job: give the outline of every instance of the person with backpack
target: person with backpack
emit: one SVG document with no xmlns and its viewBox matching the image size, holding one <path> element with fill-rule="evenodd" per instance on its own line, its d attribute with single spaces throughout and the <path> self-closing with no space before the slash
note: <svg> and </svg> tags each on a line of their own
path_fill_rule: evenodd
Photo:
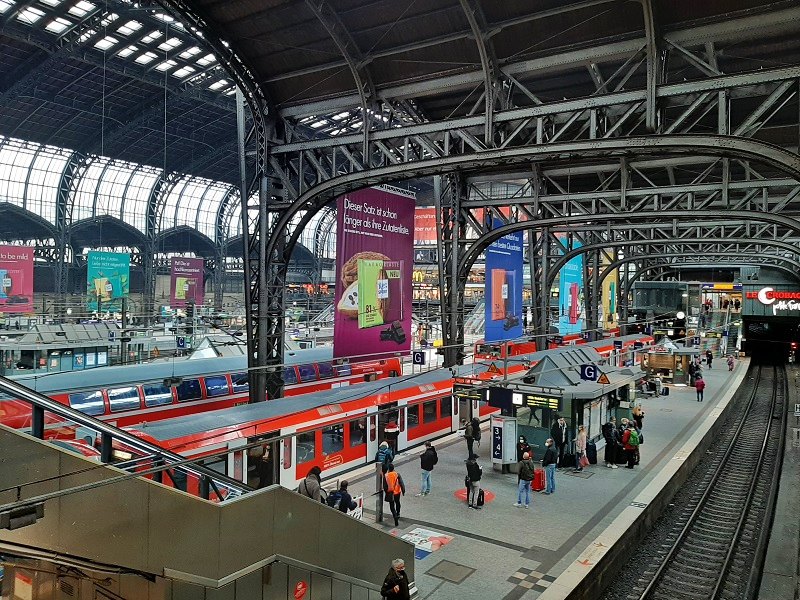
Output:
<svg viewBox="0 0 800 600">
<path fill-rule="evenodd" d="M 705 385 L 706 387 L 705 381 L 699 374 L 695 382 L 695 386 L 697 398 L 698 403 L 703 401 Z"/>
<path fill-rule="evenodd" d="M 438 457 L 435 449 L 432 445 L 430 441 L 425 441 L 425 450 L 420 457 L 421 473 L 421 486 L 420 493 L 416 494 L 416 496 L 425 496 L 429 494 L 431 489 L 431 473 L 434 467 L 438 462 Z"/>
<path fill-rule="evenodd" d="M 558 455 L 554 447 L 554 441 L 551 437 L 546 440 L 546 451 L 543 458 L 542 463 L 545 470 L 546 482 L 546 490 L 543 492 L 546 496 L 555 492 L 555 473 L 558 460 Z"/>
<path fill-rule="evenodd" d="M 357 504 L 352 498 L 348 491 L 348 480 L 343 480 L 340 484 L 339 489 L 328 495 L 326 503 L 331 507 L 345 513 L 350 510 L 354 510 L 357 508 Z"/>
<path fill-rule="evenodd" d="M 381 464 L 383 474 L 387 473 L 387 468 L 390 463 L 392 463 L 394 456 L 394 454 L 387 441 L 384 441 L 380 443 L 378 452 L 376 454 L 376 463 Z"/>
<path fill-rule="evenodd" d="M 404 495 L 406 491 L 402 477 L 394 469 L 394 465 L 390 463 L 387 467 L 387 471 L 384 476 L 384 482 L 383 487 L 385 498 L 389 503 L 391 513 L 394 518 L 395 526 L 399 526 L 399 519 L 401 506 L 400 501 L 401 495 Z"/>
<path fill-rule="evenodd" d="M 306 477 L 299 485 L 297 489 L 297 492 L 304 496 L 320 502 L 325 502 L 322 496 L 323 492 L 321 484 L 321 469 L 317 465 L 311 468 Z"/>
<path fill-rule="evenodd" d="M 464 421 L 465 426 L 464 433 L 464 437 L 466 441 L 468 452 L 468 457 L 465 461 L 466 463 L 473 454 L 473 446 L 474 442 L 473 433 L 473 426 L 472 421 Z"/>
<path fill-rule="evenodd" d="M 622 438 L 622 441 L 627 458 L 627 463 L 626 468 L 633 469 L 635 464 L 636 456 L 640 442 L 638 434 L 633 424 L 634 423 L 629 423 Z"/>
<path fill-rule="evenodd" d="M 522 457 L 517 466 L 518 470 L 518 499 L 514 506 L 519 507 L 523 506 L 523 491 L 524 493 L 524 507 L 529 509 L 531 487 L 535 472 L 535 467 L 529 452 L 525 452 Z"/>
<path fill-rule="evenodd" d="M 480 481 L 482 477 L 482 467 L 477 464 L 477 455 L 472 454 L 468 460 L 466 465 L 467 473 L 467 478 L 470 483 L 470 489 L 467 499 L 468 507 L 480 510 L 482 507 L 478 505 L 478 499 L 480 491 Z"/>
</svg>

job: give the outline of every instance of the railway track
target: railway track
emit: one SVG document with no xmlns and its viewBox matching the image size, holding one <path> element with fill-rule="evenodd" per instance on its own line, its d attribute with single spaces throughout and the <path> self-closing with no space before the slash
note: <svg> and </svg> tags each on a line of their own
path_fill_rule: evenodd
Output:
<svg viewBox="0 0 800 600">
<path fill-rule="evenodd" d="M 694 490 L 682 507 L 676 507 L 671 525 L 656 543 L 660 545 L 655 552 L 650 552 L 650 560 L 637 566 L 638 580 L 627 589 L 625 595 L 610 594 L 628 600 L 742 600 L 754 598 L 761 561 L 760 556 L 770 516 L 782 447 L 787 381 L 784 367 L 754 367 L 744 408 L 730 426 L 721 430 L 708 458 L 689 477 L 695 481 Z"/>
</svg>

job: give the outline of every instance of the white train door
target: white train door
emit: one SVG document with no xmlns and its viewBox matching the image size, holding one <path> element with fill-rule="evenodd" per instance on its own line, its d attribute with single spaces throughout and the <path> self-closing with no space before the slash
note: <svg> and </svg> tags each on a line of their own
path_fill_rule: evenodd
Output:
<svg viewBox="0 0 800 600">
<path fill-rule="evenodd" d="M 367 463 L 373 461 L 377 453 L 381 439 L 379 435 L 378 412 L 378 407 L 368 407 L 366 412 L 367 416 L 367 444 L 366 459 Z"/>
</svg>

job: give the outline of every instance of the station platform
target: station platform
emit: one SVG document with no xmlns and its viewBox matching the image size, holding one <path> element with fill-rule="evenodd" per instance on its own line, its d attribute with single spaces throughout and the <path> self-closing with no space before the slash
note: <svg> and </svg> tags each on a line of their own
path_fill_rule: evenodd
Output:
<svg viewBox="0 0 800 600">
<path fill-rule="evenodd" d="M 733 373 L 719 360 L 717 368 L 703 370 L 707 384 L 704 403 L 697 402 L 694 388 L 670 386 L 670 395 L 640 399 L 645 413 L 640 465 L 633 470 L 605 468 L 599 449 L 599 463 L 575 474 L 570 468 L 557 471 L 555 495 L 532 494 L 531 509 L 516 508 L 517 476 L 493 470 L 486 438 L 477 450 L 483 471 L 482 488 L 486 490 L 487 502 L 481 511 L 469 509 L 463 499 L 467 449 L 463 439 L 453 434 L 435 444 L 440 459 L 433 473 L 431 495 L 417 498 L 420 483 L 419 452 L 403 453 L 394 462 L 408 489 L 402 500 L 400 526 L 395 528 L 390 514 L 373 526 L 417 542 L 415 577 L 419 600 L 510 600 L 538 598 L 648 486 L 670 462 L 707 416 L 717 414 L 716 404 L 730 399 L 746 375 L 749 360 L 737 360 Z M 369 498 L 374 490 L 374 470 L 349 475 L 350 489 Z M 541 461 L 544 449 L 536 449 L 535 462 Z M 374 519 L 374 514 L 368 510 L 364 520 Z M 545 597 L 559 597 L 553 588 Z M 375 507 L 370 500 L 367 509 Z"/>
</svg>

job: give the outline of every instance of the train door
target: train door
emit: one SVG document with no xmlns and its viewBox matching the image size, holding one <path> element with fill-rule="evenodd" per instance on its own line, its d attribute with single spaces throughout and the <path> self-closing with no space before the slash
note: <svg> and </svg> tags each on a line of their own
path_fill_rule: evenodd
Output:
<svg viewBox="0 0 800 600">
<path fill-rule="evenodd" d="M 247 452 L 244 448 L 247 444 L 245 439 L 231 440 L 228 445 L 229 451 L 227 455 L 227 475 L 241 482 L 246 483 L 247 466 L 248 462 L 247 457 Z"/>
<path fill-rule="evenodd" d="M 397 423 L 399 427 L 399 430 L 395 448 L 395 453 L 399 449 L 405 449 L 409 447 L 408 438 L 408 431 L 410 423 L 408 421 L 407 404 L 407 400 L 402 400 L 398 405 L 398 419 Z"/>
<path fill-rule="evenodd" d="M 379 443 L 385 441 L 387 442 L 396 455 L 398 444 L 398 439 L 400 434 L 399 419 L 399 412 L 396 402 L 380 405 L 380 411 L 378 417 L 378 439 Z"/>
<path fill-rule="evenodd" d="M 261 489 L 280 481 L 280 462 L 273 459 L 280 454 L 279 441 L 275 440 L 280 436 L 279 432 L 271 432 L 265 435 L 254 437 L 248 439 L 247 465 L 246 471 L 247 475 L 246 483 L 251 487 Z"/>
<path fill-rule="evenodd" d="M 461 403 L 458 397 L 454 396 L 450 396 L 449 399 L 451 403 L 452 409 L 451 427 L 452 431 L 457 431 L 459 427 L 460 419 L 460 405 Z"/>
<path fill-rule="evenodd" d="M 377 453 L 379 444 L 378 427 L 378 407 L 369 407 L 366 412 L 367 416 L 367 431 L 366 435 L 367 449 L 366 453 L 367 461 L 373 460 Z"/>
<path fill-rule="evenodd" d="M 278 464 L 275 470 L 278 477 L 274 482 L 290 489 L 296 489 L 300 479 L 304 478 L 307 473 L 300 474 L 300 470 L 296 464 L 298 453 L 297 446 L 298 444 L 297 437 L 293 434 L 297 431 L 295 427 L 282 429 L 280 433 L 284 437 L 278 445 L 279 451 L 275 455 L 278 460 Z"/>
</svg>

